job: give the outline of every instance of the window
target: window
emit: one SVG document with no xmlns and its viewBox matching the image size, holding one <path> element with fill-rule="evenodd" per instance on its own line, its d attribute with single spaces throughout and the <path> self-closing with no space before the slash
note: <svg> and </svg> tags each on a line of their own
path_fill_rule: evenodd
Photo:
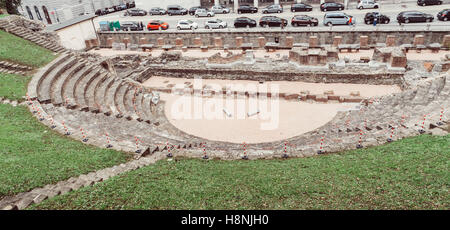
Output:
<svg viewBox="0 0 450 230">
<path fill-rule="evenodd" d="M 34 18 L 30 9 L 27 5 L 26 8 L 28 15 L 31 20 L 34 20 Z"/>
<path fill-rule="evenodd" d="M 36 14 L 37 17 L 39 21 L 40 19 L 42 21 L 43 20 L 41 16 L 38 8 L 36 7 L 38 6 L 34 6 L 34 7 Z"/>
</svg>

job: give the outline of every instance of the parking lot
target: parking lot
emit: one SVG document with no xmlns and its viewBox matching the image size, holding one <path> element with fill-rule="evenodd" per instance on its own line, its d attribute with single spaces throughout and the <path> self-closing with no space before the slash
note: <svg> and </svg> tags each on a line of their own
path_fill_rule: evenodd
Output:
<svg viewBox="0 0 450 230">
<path fill-rule="evenodd" d="M 379 24 L 375 29 L 384 30 L 415 29 L 416 30 L 424 29 L 437 30 L 450 30 L 450 21 L 445 22 L 437 20 L 436 16 L 438 12 L 444 9 L 450 8 L 450 4 L 437 5 L 424 7 L 419 6 L 415 3 L 406 3 L 404 4 L 387 4 L 381 5 L 379 9 L 365 9 L 361 10 L 357 9 L 353 6 L 340 12 L 353 16 L 356 23 L 351 29 L 356 30 L 374 28 L 374 26 L 364 24 L 364 17 L 367 12 L 379 12 L 390 18 L 390 24 Z M 141 22 L 146 26 L 151 20 L 161 20 L 168 23 L 170 27 L 166 32 L 176 31 L 176 25 L 179 20 L 188 19 L 197 23 L 199 27 L 197 31 L 208 31 L 204 29 L 205 22 L 211 18 L 204 17 L 198 18 L 190 15 L 176 16 L 161 15 L 155 16 L 125 16 L 123 11 L 95 18 L 94 23 L 98 30 L 100 21 L 118 21 L 122 22 L 129 21 L 136 21 Z M 290 31 L 306 30 L 303 28 L 294 27 L 290 24 L 291 18 L 295 15 L 299 15 L 303 14 L 318 18 L 319 24 L 317 28 L 313 28 L 313 30 L 329 30 L 338 31 L 349 30 L 348 26 L 333 26 L 333 28 L 329 28 L 322 23 L 325 12 L 320 12 L 319 5 L 315 4 L 312 12 L 300 12 L 292 13 L 289 6 L 284 6 L 284 13 L 269 14 L 289 20 L 289 25 L 283 30 Z M 397 18 L 398 13 L 409 10 L 415 10 L 433 15 L 435 19 L 430 23 L 415 23 L 398 25 Z M 252 14 L 239 14 L 235 13 L 223 14 L 217 14 L 212 18 L 217 18 L 228 23 L 228 28 L 222 29 L 215 29 L 225 31 L 246 30 L 242 28 L 234 28 L 233 24 L 235 19 L 242 16 L 251 18 L 258 22 L 261 17 L 268 14 L 261 14 L 261 7 L 258 13 Z M 263 28 L 258 26 L 257 28 L 252 28 L 249 30 L 280 30 L 280 28 Z M 150 9 L 143 9 L 147 11 Z"/>
</svg>

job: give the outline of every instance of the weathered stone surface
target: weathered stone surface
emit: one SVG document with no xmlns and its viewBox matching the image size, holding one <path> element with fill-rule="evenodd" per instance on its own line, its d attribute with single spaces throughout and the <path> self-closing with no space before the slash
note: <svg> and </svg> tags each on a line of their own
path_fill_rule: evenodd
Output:
<svg viewBox="0 0 450 230">
<path fill-rule="evenodd" d="M 416 46 L 420 45 L 424 45 L 424 35 L 415 35 L 413 45 Z"/>
</svg>

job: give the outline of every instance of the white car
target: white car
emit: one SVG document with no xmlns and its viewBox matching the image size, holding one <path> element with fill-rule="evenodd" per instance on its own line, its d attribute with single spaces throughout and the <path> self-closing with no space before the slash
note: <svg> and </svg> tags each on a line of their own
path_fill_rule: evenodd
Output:
<svg viewBox="0 0 450 230">
<path fill-rule="evenodd" d="M 225 7 L 219 6 L 213 6 L 211 9 L 211 11 L 217 14 L 225 14 L 230 13 L 230 9 Z"/>
<path fill-rule="evenodd" d="M 227 23 L 219 19 L 211 19 L 213 20 L 208 20 L 205 24 L 205 29 L 220 29 L 227 28 Z"/>
<path fill-rule="evenodd" d="M 212 17 L 216 14 L 214 12 L 206 10 L 207 9 L 197 9 L 195 12 L 195 17 Z"/>
<path fill-rule="evenodd" d="M 361 0 L 358 5 L 357 8 L 361 10 L 364 9 L 372 8 L 377 9 L 379 8 L 379 4 L 377 3 L 373 0 Z"/>
<path fill-rule="evenodd" d="M 189 30 L 198 29 L 198 24 L 190 20 L 180 20 L 177 25 L 177 28 L 178 30 L 187 29 Z"/>
</svg>

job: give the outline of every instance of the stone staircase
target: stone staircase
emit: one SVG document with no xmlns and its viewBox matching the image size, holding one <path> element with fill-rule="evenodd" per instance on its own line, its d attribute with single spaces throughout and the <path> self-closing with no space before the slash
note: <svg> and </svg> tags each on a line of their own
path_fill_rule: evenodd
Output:
<svg viewBox="0 0 450 230">
<path fill-rule="evenodd" d="M 26 75 L 29 71 L 33 70 L 33 68 L 28 66 L 17 64 L 6 61 L 0 61 L 0 72 L 10 74 L 22 75 Z"/>
<path fill-rule="evenodd" d="M 54 52 L 60 53 L 65 51 L 65 48 L 60 45 L 57 41 L 49 40 L 47 37 L 43 36 L 39 33 L 27 28 L 17 26 L 11 23 L 5 18 L 5 19 L 0 20 L 0 29 L 29 41 L 34 43 L 40 46 L 48 49 Z"/>
</svg>

